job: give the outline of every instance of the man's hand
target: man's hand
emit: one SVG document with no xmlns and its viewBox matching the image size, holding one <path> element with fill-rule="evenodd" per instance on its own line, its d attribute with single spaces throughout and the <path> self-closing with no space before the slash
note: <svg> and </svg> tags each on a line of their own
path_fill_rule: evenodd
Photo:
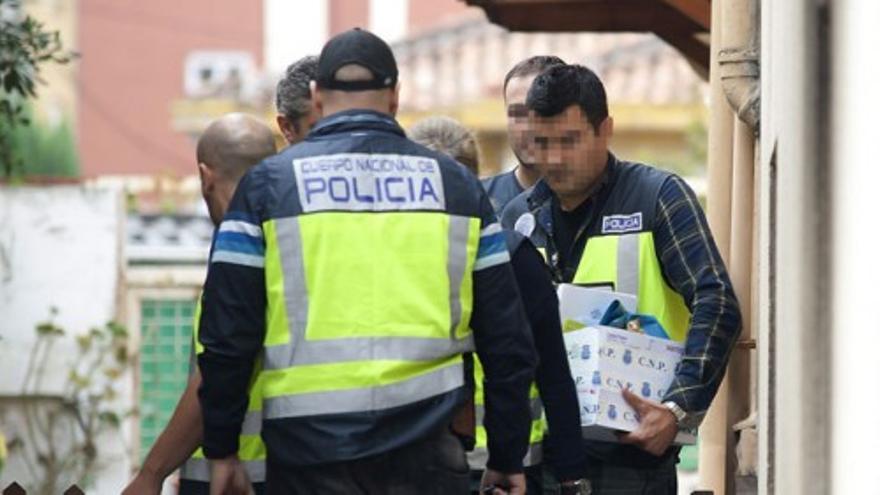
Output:
<svg viewBox="0 0 880 495">
<path fill-rule="evenodd" d="M 231 456 L 226 458 L 213 460 L 211 462 L 211 472 L 210 495 L 254 495 L 252 486 L 242 465 L 236 456 Z"/>
<path fill-rule="evenodd" d="M 639 418 L 639 428 L 632 432 L 618 435 L 621 443 L 632 444 L 656 456 L 660 456 L 668 449 L 678 432 L 678 428 L 675 416 L 671 411 L 661 404 L 640 397 L 629 390 L 624 388 L 623 395 L 627 403 L 634 408 Z"/>
<path fill-rule="evenodd" d="M 524 473 L 509 474 L 501 473 L 487 468 L 484 472 L 481 483 L 481 493 L 485 493 L 482 490 L 490 486 L 496 487 L 491 492 L 492 495 L 521 495 L 526 493 L 526 479 Z"/>
<path fill-rule="evenodd" d="M 122 492 L 122 495 L 158 495 L 161 493 L 162 485 L 162 480 L 149 471 L 142 469 L 131 481 Z"/>
</svg>

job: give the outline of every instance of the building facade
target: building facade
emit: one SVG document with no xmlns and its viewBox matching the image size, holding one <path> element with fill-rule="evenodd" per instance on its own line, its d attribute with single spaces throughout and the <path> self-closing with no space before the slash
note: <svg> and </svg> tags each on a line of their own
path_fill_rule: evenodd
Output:
<svg viewBox="0 0 880 495">
<path fill-rule="evenodd" d="M 193 144 L 189 137 L 173 130 L 171 101 L 187 97 L 195 98 L 213 94 L 237 97 L 249 88 L 263 59 L 263 3 L 244 0 L 225 1 L 221 9 L 211 0 L 138 2 L 133 0 L 76 0 L 77 33 L 75 48 L 82 55 L 77 63 L 76 79 L 78 144 L 82 175 L 88 178 L 110 175 L 165 175 L 180 176 L 194 173 Z"/>
</svg>

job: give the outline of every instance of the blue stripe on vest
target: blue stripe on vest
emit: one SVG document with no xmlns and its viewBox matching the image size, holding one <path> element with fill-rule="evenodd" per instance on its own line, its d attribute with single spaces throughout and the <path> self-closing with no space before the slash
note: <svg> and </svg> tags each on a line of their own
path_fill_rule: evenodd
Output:
<svg viewBox="0 0 880 495">
<path fill-rule="evenodd" d="M 215 251 L 227 251 L 246 254 L 264 256 L 264 247 L 261 239 L 241 233 L 224 231 L 218 233 L 215 243 Z"/>
<path fill-rule="evenodd" d="M 480 238 L 477 256 L 479 258 L 493 255 L 506 250 L 507 248 L 504 233 L 500 231 L 490 235 Z"/>
</svg>

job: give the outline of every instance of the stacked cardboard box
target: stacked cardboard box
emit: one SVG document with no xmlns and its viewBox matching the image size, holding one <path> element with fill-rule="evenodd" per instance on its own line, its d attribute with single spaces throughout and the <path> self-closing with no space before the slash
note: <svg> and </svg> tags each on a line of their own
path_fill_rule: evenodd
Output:
<svg viewBox="0 0 880 495">
<path fill-rule="evenodd" d="M 649 400 L 661 402 L 672 380 L 683 353 L 683 344 L 622 329 L 596 325 L 595 314 L 611 300 L 620 300 L 629 309 L 636 305 L 631 295 L 616 296 L 613 292 L 569 286 L 560 290 L 561 314 L 568 330 L 564 335 L 569 362 L 579 397 L 582 429 L 585 438 L 607 441 L 617 441 L 616 431 L 633 432 L 638 426 L 638 418 L 633 408 L 626 403 L 621 393 L 624 387 Z M 681 431 L 674 443 L 689 444 L 696 442 L 693 433 Z"/>
</svg>

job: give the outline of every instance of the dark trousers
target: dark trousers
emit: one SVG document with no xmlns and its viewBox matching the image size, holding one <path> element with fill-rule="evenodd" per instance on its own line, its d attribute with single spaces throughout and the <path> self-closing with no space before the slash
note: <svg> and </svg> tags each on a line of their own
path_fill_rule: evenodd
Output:
<svg viewBox="0 0 880 495">
<path fill-rule="evenodd" d="M 350 494 L 370 495 L 375 494 L 399 495 L 420 494 L 453 495 L 468 495 L 469 472 L 465 454 L 459 439 L 445 428 L 444 429 L 410 445 L 372 457 L 336 463 L 311 466 L 284 466 L 273 463 L 271 452 L 268 459 L 266 490 L 269 495 Z"/>
<path fill-rule="evenodd" d="M 585 470 L 592 487 L 592 495 L 677 495 L 677 473 L 676 468 L 677 456 L 673 455 L 658 465 L 649 467 L 633 467 L 622 464 L 607 463 L 591 458 L 588 462 Z M 558 484 L 554 481 L 548 481 L 553 478 L 551 473 L 545 469 L 545 494 L 551 494 L 558 493 Z"/>
<path fill-rule="evenodd" d="M 675 456 L 672 456 L 669 461 L 653 468 L 638 468 L 600 463 L 596 463 L 592 466 L 588 466 L 587 475 L 591 482 L 594 495 L 677 495 L 677 474 L 675 466 Z"/>
<path fill-rule="evenodd" d="M 210 495 L 210 483 L 205 482 L 181 479 L 179 485 L 178 495 Z M 255 495 L 265 495 L 265 483 L 252 483 Z"/>
</svg>

